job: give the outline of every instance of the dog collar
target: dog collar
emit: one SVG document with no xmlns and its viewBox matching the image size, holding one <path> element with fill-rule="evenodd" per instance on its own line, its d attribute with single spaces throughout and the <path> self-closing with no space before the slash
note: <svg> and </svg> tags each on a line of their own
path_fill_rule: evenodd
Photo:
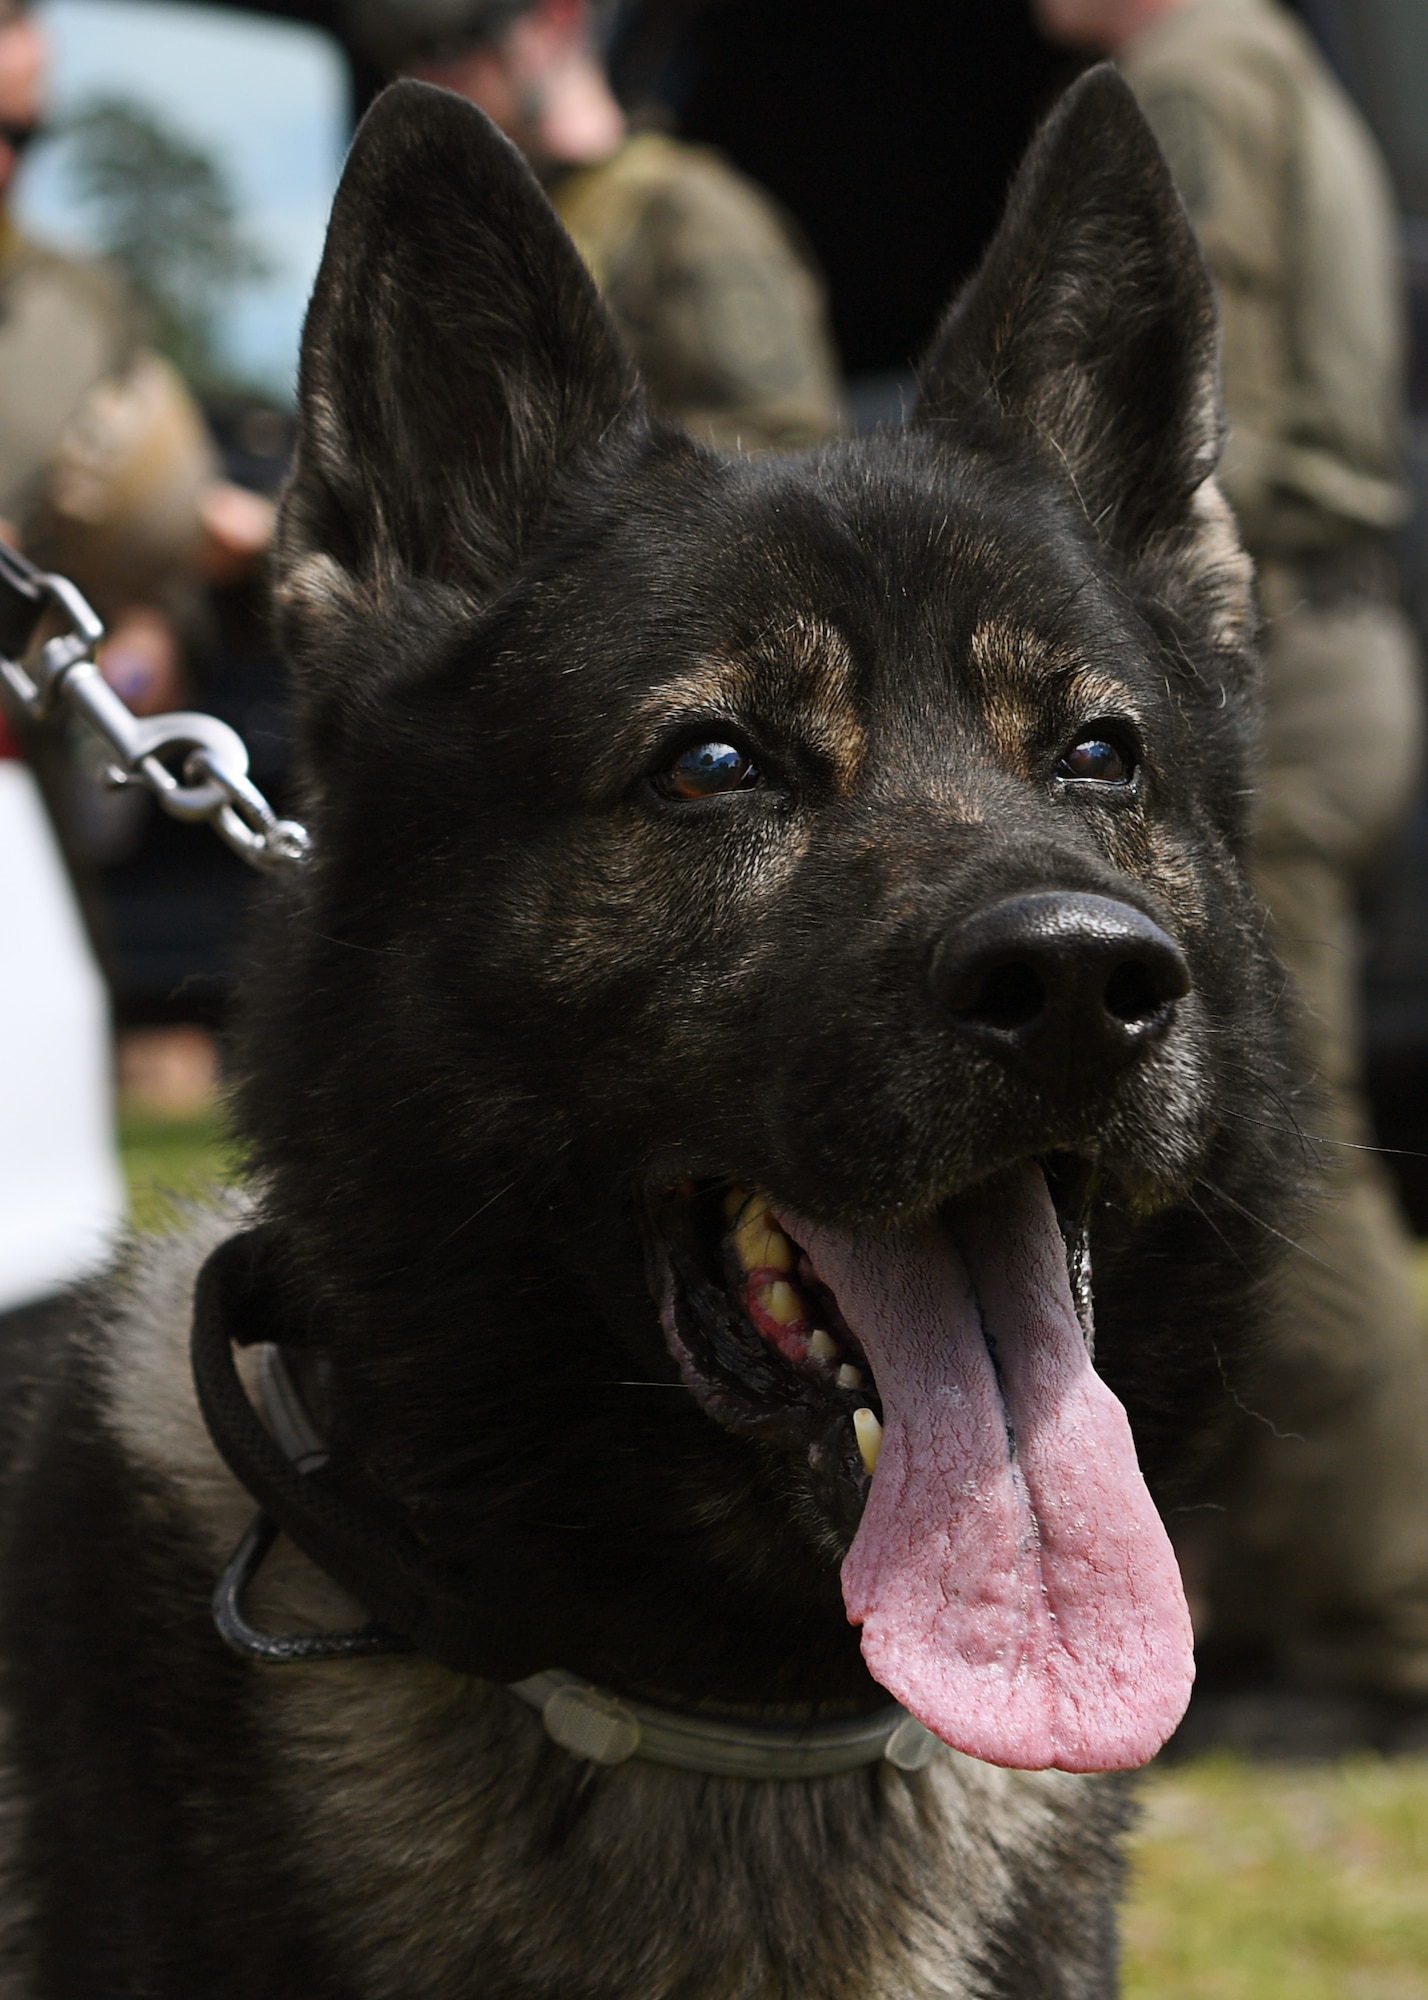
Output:
<svg viewBox="0 0 1428 2000">
<path fill-rule="evenodd" d="M 896 1702 L 870 1716 L 839 1723 L 782 1728 L 734 1724 L 690 1713 L 672 1711 L 607 1693 L 562 1670 L 552 1670 L 509 1685 L 512 1693 L 540 1712 L 548 1736 L 572 1754 L 601 1764 L 616 1764 L 635 1757 L 689 1771 L 754 1779 L 797 1779 L 837 1774 L 883 1760 L 906 1772 L 924 1767 L 935 1753 L 939 1740 Z"/>
<path fill-rule="evenodd" d="M 251 1297 L 253 1276 L 271 1246 L 270 1231 L 263 1227 L 226 1240 L 202 1267 L 195 1297 L 191 1352 L 198 1400 L 211 1437 L 231 1470 L 261 1507 L 218 1580 L 211 1605 L 218 1634 L 238 1653 L 274 1665 L 352 1658 L 384 1652 L 421 1651 L 460 1672 L 483 1672 L 473 1658 L 484 1635 L 473 1633 L 473 1607 L 398 1523 L 362 1514 L 347 1494 L 315 1478 L 328 1470 L 332 1455 L 293 1382 L 280 1343 L 254 1338 L 245 1304 Z M 540 1714 L 548 1737 L 574 1757 L 609 1766 L 635 1758 L 691 1772 L 749 1779 L 803 1779 L 833 1775 L 884 1761 L 906 1772 L 923 1768 L 937 1752 L 938 1739 L 897 1703 L 853 1720 L 767 1727 L 667 1709 L 603 1690 L 562 1669 L 505 1681 L 510 1692 Z M 274 1634 L 251 1625 L 242 1600 L 281 1530 L 320 1568 L 375 1610 L 370 1624 L 350 1631 Z M 233 1340 L 258 1350 L 262 1420 L 237 1375 Z"/>
</svg>

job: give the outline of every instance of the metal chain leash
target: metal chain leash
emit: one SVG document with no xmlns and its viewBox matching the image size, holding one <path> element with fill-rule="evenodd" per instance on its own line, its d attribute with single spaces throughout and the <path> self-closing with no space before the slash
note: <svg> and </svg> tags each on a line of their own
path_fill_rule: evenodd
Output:
<svg viewBox="0 0 1428 2000">
<path fill-rule="evenodd" d="M 143 785 L 170 815 L 185 822 L 208 822 L 233 850 L 258 868 L 271 872 L 305 863 L 310 851 L 309 834 L 298 822 L 279 818 L 250 777 L 247 748 L 234 730 L 216 717 L 196 712 L 176 712 L 137 718 L 106 682 L 93 658 L 106 630 L 91 606 L 67 578 L 44 572 L 13 549 L 0 542 L 0 674 L 29 717 L 43 722 L 62 706 L 97 732 L 112 754 L 105 776 L 113 786 Z M 57 621 L 60 628 L 28 659 L 43 625 Z"/>
</svg>

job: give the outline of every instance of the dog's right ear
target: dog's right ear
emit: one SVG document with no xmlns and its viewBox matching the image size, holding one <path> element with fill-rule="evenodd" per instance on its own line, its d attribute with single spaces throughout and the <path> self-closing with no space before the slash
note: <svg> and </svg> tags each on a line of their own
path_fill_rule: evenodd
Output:
<svg viewBox="0 0 1428 2000">
<path fill-rule="evenodd" d="M 1155 533 L 1188 521 L 1218 458 L 1223 429 L 1219 401 L 1217 321 L 1211 279 L 1165 162 L 1126 82 L 1107 64 L 1075 82 L 1040 130 L 1014 183 L 1006 214 L 976 274 L 954 301 L 922 367 L 921 422 L 965 421 L 988 408 L 1044 451 L 1049 467 L 1065 475 L 1100 538 L 1134 557 Z"/>
<path fill-rule="evenodd" d="M 276 593 L 285 642 L 297 658 L 327 650 L 345 629 L 380 616 L 414 580 L 446 584 L 479 603 L 514 572 L 563 468 L 639 409 L 638 385 L 583 265 L 523 158 L 478 109 L 450 92 L 402 81 L 380 96 L 358 129 L 337 196 L 303 337 L 297 454 L 283 509 L 276 556 Z"/>
</svg>

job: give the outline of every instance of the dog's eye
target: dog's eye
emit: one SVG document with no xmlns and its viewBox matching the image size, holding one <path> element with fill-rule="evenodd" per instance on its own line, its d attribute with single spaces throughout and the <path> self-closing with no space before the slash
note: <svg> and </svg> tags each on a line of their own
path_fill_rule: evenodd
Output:
<svg viewBox="0 0 1428 2000">
<path fill-rule="evenodd" d="M 690 746 L 655 780 L 657 788 L 671 798 L 695 800 L 746 787 L 756 781 L 758 773 L 752 761 L 741 751 L 728 743 L 711 742 Z"/>
<path fill-rule="evenodd" d="M 1112 742 L 1097 734 L 1089 734 L 1065 752 L 1057 768 L 1057 775 L 1063 778 L 1125 784 L 1132 775 L 1133 766 L 1129 757 Z"/>
</svg>

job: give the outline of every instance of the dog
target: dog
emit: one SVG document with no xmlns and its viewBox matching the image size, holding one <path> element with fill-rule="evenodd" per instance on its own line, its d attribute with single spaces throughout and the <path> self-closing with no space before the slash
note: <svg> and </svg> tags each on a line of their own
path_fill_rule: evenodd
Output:
<svg viewBox="0 0 1428 2000">
<path fill-rule="evenodd" d="M 1191 229 L 1128 90 L 1105 68 L 1074 85 L 1033 144 L 996 237 L 935 337 L 907 426 L 796 457 L 721 455 L 652 420 L 590 282 L 526 165 L 470 105 L 417 83 L 392 86 L 363 121 L 343 178 L 303 340 L 300 441 L 282 512 L 274 587 L 293 683 L 314 857 L 266 906 L 238 1031 L 236 1101 L 252 1182 L 6 1344 L 0 1978 L 3 2000 L 455 2000 L 917 2000 L 1113 1994 L 1127 1780 L 1173 1731 L 1190 1691 L 1190 1623 L 1161 1517 L 1216 1427 L 1295 1195 L 1284 1111 L 1296 1088 L 1277 973 L 1243 869 L 1257 702 L 1251 575 L 1212 477 L 1221 441 L 1213 300 Z"/>
</svg>

